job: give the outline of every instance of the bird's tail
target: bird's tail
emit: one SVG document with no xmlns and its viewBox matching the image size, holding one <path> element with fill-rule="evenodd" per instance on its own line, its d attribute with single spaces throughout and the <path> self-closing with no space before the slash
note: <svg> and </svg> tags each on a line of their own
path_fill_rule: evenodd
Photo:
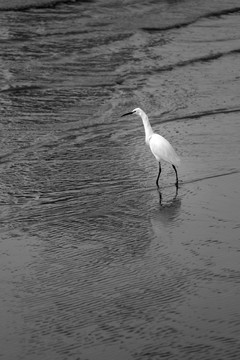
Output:
<svg viewBox="0 0 240 360">
<path fill-rule="evenodd" d="M 178 156 L 178 155 L 175 154 L 174 160 L 173 163 L 175 166 L 180 166 L 181 162 L 181 160 Z"/>
</svg>

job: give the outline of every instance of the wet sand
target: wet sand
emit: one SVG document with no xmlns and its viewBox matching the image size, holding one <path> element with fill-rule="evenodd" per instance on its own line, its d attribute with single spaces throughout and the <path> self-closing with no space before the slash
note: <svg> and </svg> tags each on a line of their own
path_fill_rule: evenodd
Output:
<svg viewBox="0 0 240 360">
<path fill-rule="evenodd" d="M 117 13 L 110 4 L 89 2 L 66 4 L 48 9 L 30 9 L 25 12 L 10 11 L 0 13 L 1 54 L 0 67 L 1 142 L 0 147 L 1 178 L 0 185 L 1 222 L 0 237 L 1 268 L 0 285 L 0 359 L 19 359 L 143 360 L 152 359 L 238 359 L 240 351 L 239 223 L 239 118 L 240 106 L 239 95 L 240 81 L 239 72 L 240 32 L 237 2 L 213 2 L 210 9 L 203 4 L 197 15 L 194 2 L 174 2 L 129 4 Z M 169 165 L 163 164 L 160 192 L 156 189 L 157 164 L 145 144 L 143 127 L 139 117 L 123 118 L 119 116 L 140 105 L 148 114 L 154 129 L 170 140 L 183 161 L 179 170 L 180 186 L 176 194 L 174 173 Z M 163 19 L 159 27 L 159 15 Z"/>
</svg>

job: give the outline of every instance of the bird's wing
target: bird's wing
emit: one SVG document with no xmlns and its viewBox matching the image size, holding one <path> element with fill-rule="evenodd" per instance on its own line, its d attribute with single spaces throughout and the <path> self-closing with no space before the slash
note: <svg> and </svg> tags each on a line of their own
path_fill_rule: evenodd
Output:
<svg viewBox="0 0 240 360">
<path fill-rule="evenodd" d="M 149 141 L 149 145 L 152 152 L 156 159 L 159 161 L 163 160 L 172 164 L 177 165 L 180 163 L 180 160 L 172 146 L 165 138 L 158 134 L 153 134 L 150 139 Z"/>
</svg>

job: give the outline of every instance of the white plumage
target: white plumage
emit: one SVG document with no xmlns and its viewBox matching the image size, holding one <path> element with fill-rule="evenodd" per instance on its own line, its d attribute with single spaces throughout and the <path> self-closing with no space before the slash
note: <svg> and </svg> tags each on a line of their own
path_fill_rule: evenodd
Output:
<svg viewBox="0 0 240 360">
<path fill-rule="evenodd" d="M 162 160 L 171 164 L 172 165 L 176 175 L 176 185 L 178 188 L 178 176 L 176 166 L 180 165 L 180 159 L 173 148 L 171 144 L 162 136 L 153 132 L 153 131 L 148 118 L 144 111 L 139 108 L 137 108 L 121 116 L 125 116 L 131 114 L 136 114 L 140 116 L 142 120 L 145 131 L 145 141 L 149 146 L 154 156 L 159 163 L 159 170 L 158 175 L 156 181 L 156 185 L 159 187 L 158 183 L 161 171 L 161 162 Z"/>
<path fill-rule="evenodd" d="M 164 137 L 158 134 L 155 133 L 150 137 L 149 142 L 149 146 L 153 154 L 159 163 L 162 159 L 163 160 L 167 162 L 176 166 L 178 166 L 180 162 L 180 160 L 172 146 Z"/>
</svg>

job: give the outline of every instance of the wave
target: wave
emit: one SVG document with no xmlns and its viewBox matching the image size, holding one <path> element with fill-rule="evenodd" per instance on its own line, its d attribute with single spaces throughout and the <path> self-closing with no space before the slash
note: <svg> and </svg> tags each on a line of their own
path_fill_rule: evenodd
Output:
<svg viewBox="0 0 240 360">
<path fill-rule="evenodd" d="M 235 113 L 240 112 L 240 105 L 239 107 L 225 108 L 218 108 L 210 110 L 207 110 L 195 113 L 189 114 L 184 115 L 179 117 L 172 117 L 161 121 L 161 123 L 165 123 L 169 122 L 187 120 L 198 119 L 202 117 L 212 116 L 213 115 L 222 114 Z"/>
<path fill-rule="evenodd" d="M 154 67 L 148 70 L 147 71 L 144 67 L 144 75 L 152 75 L 156 73 L 166 72 L 168 71 L 172 71 L 178 68 L 188 66 L 194 65 L 199 63 L 210 62 L 218 59 L 224 57 L 235 55 L 240 53 L 240 48 L 237 48 L 226 52 L 222 52 L 210 53 L 199 57 L 195 57 L 190 59 L 184 60 L 174 63 L 163 65 L 159 67 Z M 130 77 L 133 73 L 136 75 L 143 75 L 143 70 L 139 71 L 138 68 L 135 72 L 131 69 Z M 127 79 L 127 73 L 125 73 L 125 79 Z M 124 83 L 124 79 L 122 79 L 122 83 Z"/>
<path fill-rule="evenodd" d="M 25 11 L 33 9 L 49 8 L 53 8 L 59 5 L 63 4 L 88 3 L 93 3 L 97 0 L 37 0 L 39 1 L 33 0 L 14 0 L 2 1 L 0 0 L 0 11 Z M 157 27 L 141 27 L 142 30 L 150 33 L 155 32 L 168 31 L 166 30 L 176 29 L 190 25 L 203 18 L 216 17 L 232 14 L 240 12 L 240 6 L 236 6 L 232 8 L 211 11 L 207 12 L 201 15 L 197 15 L 193 18 L 189 20 L 181 21 L 175 24 Z M 114 1 L 112 5 L 114 8 Z"/>
<path fill-rule="evenodd" d="M 12 1 L 4 2 L 5 3 L 0 2 L 0 11 L 24 11 L 32 9 L 48 8 L 52 8 L 58 5 L 65 3 L 65 4 L 72 3 L 91 3 L 95 1 L 93 0 L 41 0 L 36 3 L 36 0 L 21 1 L 19 0 L 10 0 Z"/>
<path fill-rule="evenodd" d="M 193 179 L 182 181 L 180 181 L 179 185 L 180 187 L 185 184 L 188 184 L 197 182 L 205 180 L 210 179 L 221 177 L 227 176 L 240 173 L 240 170 L 236 169 L 232 169 L 234 170 L 230 170 L 224 173 L 210 175 Z"/>
<path fill-rule="evenodd" d="M 182 67 L 194 64 L 201 62 L 208 62 L 219 59 L 219 58 L 236 54 L 240 53 L 240 49 L 238 48 L 236 49 L 234 49 L 227 52 L 220 52 L 212 53 L 198 57 L 186 60 L 181 61 L 174 64 L 166 65 L 163 66 L 157 69 L 153 69 L 153 70 L 148 72 L 148 74 L 158 71 L 157 72 L 171 71 L 175 69 L 175 68 Z"/>
<path fill-rule="evenodd" d="M 217 17 L 224 16 L 240 12 L 240 7 L 235 7 L 233 8 L 220 10 L 218 11 L 214 11 L 201 15 L 196 16 L 194 19 L 184 21 L 174 24 L 157 27 L 142 27 L 141 29 L 146 32 L 151 33 L 161 32 L 171 30 L 177 29 L 191 25 L 201 19 L 213 17 Z"/>
<path fill-rule="evenodd" d="M 0 93 L 16 93 L 24 91 L 33 90 L 38 90 L 43 88 L 43 87 L 39 85 L 29 84 L 17 84 L 15 85 L 8 85 L 1 88 L 0 89 Z"/>
</svg>

